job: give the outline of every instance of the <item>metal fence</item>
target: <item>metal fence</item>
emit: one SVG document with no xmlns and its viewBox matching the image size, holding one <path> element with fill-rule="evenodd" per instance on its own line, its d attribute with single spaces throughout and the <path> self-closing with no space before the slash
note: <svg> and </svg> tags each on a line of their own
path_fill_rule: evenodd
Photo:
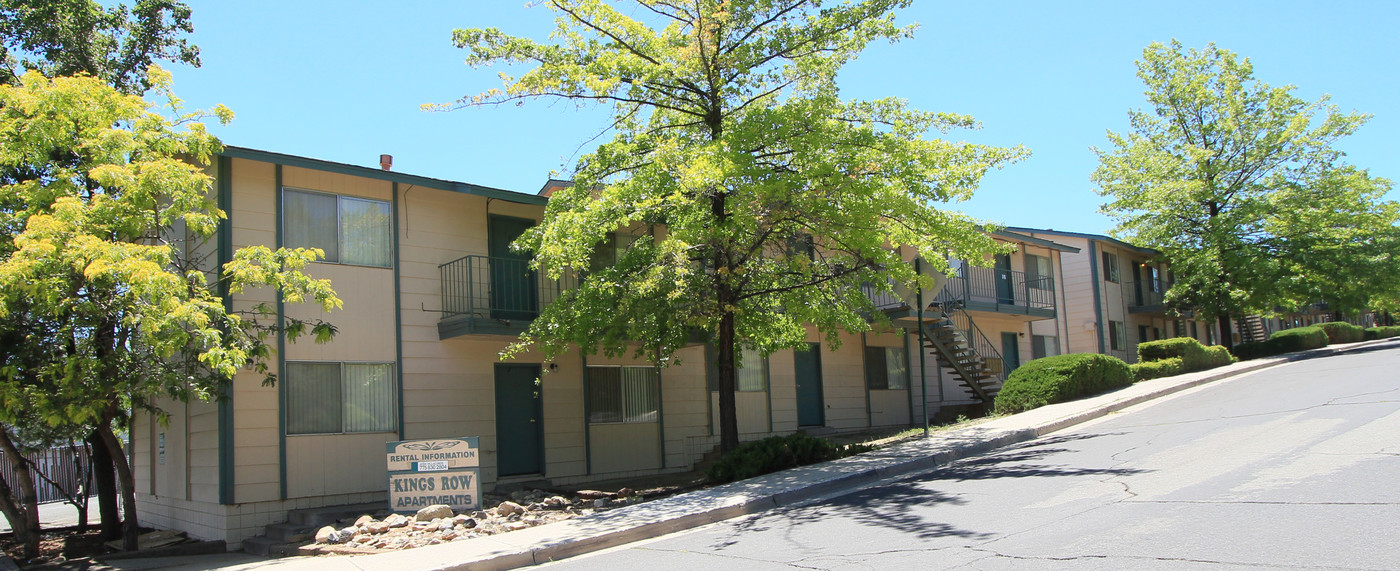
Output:
<svg viewBox="0 0 1400 571">
<path fill-rule="evenodd" d="M 64 500 L 71 496 L 76 496 L 90 488 L 91 459 L 86 445 L 79 445 L 72 448 L 66 447 L 45 449 L 26 454 L 25 458 L 29 461 L 35 482 L 38 502 L 43 503 Z M 16 468 L 7 456 L 0 455 L 0 476 L 13 485 L 16 475 Z"/>
</svg>

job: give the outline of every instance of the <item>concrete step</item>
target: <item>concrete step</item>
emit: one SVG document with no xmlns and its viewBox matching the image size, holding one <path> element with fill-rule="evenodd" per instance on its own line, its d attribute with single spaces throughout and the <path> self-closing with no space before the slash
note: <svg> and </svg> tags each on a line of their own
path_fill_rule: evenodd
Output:
<svg viewBox="0 0 1400 571">
<path fill-rule="evenodd" d="M 273 557 L 281 557 L 295 555 L 299 546 L 303 542 L 287 542 L 275 540 L 264 535 L 251 538 L 242 541 L 243 551 L 252 554 Z"/>
<path fill-rule="evenodd" d="M 273 540 L 285 542 L 300 542 L 313 539 L 318 528 L 314 527 L 295 524 L 288 522 L 272 524 L 265 527 L 267 537 Z"/>
</svg>

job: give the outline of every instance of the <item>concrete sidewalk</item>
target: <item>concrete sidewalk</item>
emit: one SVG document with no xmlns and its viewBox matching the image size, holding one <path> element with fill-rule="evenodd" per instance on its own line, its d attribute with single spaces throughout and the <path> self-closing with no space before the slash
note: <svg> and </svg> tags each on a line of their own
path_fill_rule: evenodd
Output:
<svg viewBox="0 0 1400 571">
<path fill-rule="evenodd" d="M 1302 359 L 1322 357 L 1378 345 L 1400 346 L 1400 338 L 1333 346 L 1279 357 L 1249 361 L 1201 372 L 1146 381 L 1097 397 L 1052 405 L 965 428 L 940 433 L 857 456 L 799 468 L 520 531 L 395 552 L 361 556 L 299 557 L 251 562 L 225 559 L 226 567 L 214 556 L 171 558 L 161 564 L 150 558 L 109 562 L 114 569 L 273 569 L 353 571 L 397 568 L 427 570 L 474 569 L 511 569 L 574 556 L 799 502 L 880 480 L 927 470 L 1082 423 L 1128 407 L 1214 381 Z"/>
</svg>

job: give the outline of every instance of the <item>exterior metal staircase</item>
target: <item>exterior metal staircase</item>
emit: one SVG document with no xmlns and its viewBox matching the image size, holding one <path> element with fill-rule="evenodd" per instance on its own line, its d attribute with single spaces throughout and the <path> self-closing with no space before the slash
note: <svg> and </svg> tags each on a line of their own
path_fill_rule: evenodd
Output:
<svg viewBox="0 0 1400 571">
<path fill-rule="evenodd" d="M 1254 315 L 1244 317 L 1238 324 L 1243 342 L 1259 342 L 1267 339 L 1267 333 L 1262 318 Z"/>
<path fill-rule="evenodd" d="M 938 315 L 922 324 L 925 347 L 933 351 L 940 365 L 951 371 L 955 379 L 985 404 L 990 405 L 1005 379 L 1001 356 L 956 302 L 931 306 L 940 310 Z"/>
</svg>

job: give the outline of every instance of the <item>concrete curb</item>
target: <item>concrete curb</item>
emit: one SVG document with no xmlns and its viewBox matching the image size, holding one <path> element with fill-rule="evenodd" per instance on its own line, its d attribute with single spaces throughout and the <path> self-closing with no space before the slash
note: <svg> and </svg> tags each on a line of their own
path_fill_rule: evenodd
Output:
<svg viewBox="0 0 1400 571">
<path fill-rule="evenodd" d="M 794 504 L 877 481 L 935 469 L 955 461 L 1030 440 L 1137 405 L 1209 383 L 1297 361 L 1334 355 L 1395 341 L 1380 339 L 1233 364 L 1212 370 L 1146 381 L 1104 395 L 1048 406 L 920 440 L 905 442 L 887 449 L 815 465 L 807 466 L 541 527 L 460 542 L 376 555 L 278 560 L 273 565 L 307 569 L 357 570 L 379 568 L 408 568 L 430 570 L 503 570 L 545 563 Z"/>
</svg>

